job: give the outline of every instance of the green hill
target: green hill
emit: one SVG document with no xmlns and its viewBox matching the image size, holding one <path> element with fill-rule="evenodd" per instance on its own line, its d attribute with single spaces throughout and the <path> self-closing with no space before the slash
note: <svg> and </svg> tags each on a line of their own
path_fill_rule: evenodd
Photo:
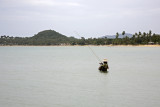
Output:
<svg viewBox="0 0 160 107">
<path fill-rule="evenodd" d="M 31 38 L 33 45 L 59 45 L 64 44 L 62 45 L 67 44 L 70 42 L 70 38 L 57 32 L 53 30 L 46 30 L 42 31 L 32 37 Z"/>
<path fill-rule="evenodd" d="M 56 39 L 60 38 L 67 39 L 67 37 L 66 36 L 59 33 L 53 30 L 45 30 L 43 31 L 42 31 L 32 37 L 32 38 L 39 39 L 47 39 L 45 38 L 50 39 Z"/>
</svg>

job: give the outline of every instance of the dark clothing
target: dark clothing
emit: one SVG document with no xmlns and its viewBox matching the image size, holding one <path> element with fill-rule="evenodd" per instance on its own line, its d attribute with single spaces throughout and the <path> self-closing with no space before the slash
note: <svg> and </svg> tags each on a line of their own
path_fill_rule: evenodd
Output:
<svg viewBox="0 0 160 107">
<path fill-rule="evenodd" d="M 105 64 L 101 63 L 101 66 L 99 68 L 100 71 L 107 71 L 108 67 L 109 68 L 107 63 L 103 63 Z"/>
</svg>

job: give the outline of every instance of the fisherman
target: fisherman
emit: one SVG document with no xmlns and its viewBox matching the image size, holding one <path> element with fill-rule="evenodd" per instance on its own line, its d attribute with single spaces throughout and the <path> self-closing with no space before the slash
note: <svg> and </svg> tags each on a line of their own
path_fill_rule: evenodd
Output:
<svg viewBox="0 0 160 107">
<path fill-rule="evenodd" d="M 107 72 L 107 68 L 108 70 L 109 68 L 108 64 L 107 59 L 104 59 L 102 64 L 101 62 L 100 65 L 99 70 L 105 72 Z"/>
</svg>

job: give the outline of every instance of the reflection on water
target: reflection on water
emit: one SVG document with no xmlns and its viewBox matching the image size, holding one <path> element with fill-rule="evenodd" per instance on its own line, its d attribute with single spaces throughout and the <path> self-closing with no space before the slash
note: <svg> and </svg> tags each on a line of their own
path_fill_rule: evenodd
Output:
<svg viewBox="0 0 160 107">
<path fill-rule="evenodd" d="M 94 56 L 87 47 L 0 47 L 0 106 L 5 107 L 160 107 L 160 95 L 159 97 L 160 90 L 160 70 L 159 66 L 160 60 L 160 48 L 158 47 L 153 48 L 147 47 L 92 47 L 95 51 L 98 56 L 103 59 L 106 58 L 108 59 L 108 63 L 110 68 L 108 73 L 98 71 L 99 63 Z"/>
<path fill-rule="evenodd" d="M 99 69 L 100 74 L 101 73 L 107 74 L 109 71 L 100 71 Z"/>
</svg>

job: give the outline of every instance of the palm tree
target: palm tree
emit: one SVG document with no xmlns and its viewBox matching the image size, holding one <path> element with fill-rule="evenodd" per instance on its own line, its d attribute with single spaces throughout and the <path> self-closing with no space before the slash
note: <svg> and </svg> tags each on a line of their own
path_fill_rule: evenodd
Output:
<svg viewBox="0 0 160 107">
<path fill-rule="evenodd" d="M 146 35 L 146 33 L 144 31 L 143 34 L 144 38 Z"/>
<path fill-rule="evenodd" d="M 118 31 L 116 34 L 116 39 L 118 39 L 119 35 Z"/>
<path fill-rule="evenodd" d="M 141 33 L 139 30 L 139 35 L 140 37 Z"/>
<path fill-rule="evenodd" d="M 124 39 L 125 31 L 122 32 L 122 33 Z"/>
<path fill-rule="evenodd" d="M 136 39 L 138 35 L 136 31 L 135 36 Z"/>
<path fill-rule="evenodd" d="M 151 43 L 151 38 L 152 32 L 153 31 L 149 30 L 149 37 Z"/>
<path fill-rule="evenodd" d="M 151 36 L 152 32 L 153 31 L 149 30 L 149 36 Z"/>
<path fill-rule="evenodd" d="M 117 45 L 118 44 L 118 40 L 119 34 L 117 31 L 116 35 L 116 39 L 114 39 L 113 43 Z"/>
</svg>

